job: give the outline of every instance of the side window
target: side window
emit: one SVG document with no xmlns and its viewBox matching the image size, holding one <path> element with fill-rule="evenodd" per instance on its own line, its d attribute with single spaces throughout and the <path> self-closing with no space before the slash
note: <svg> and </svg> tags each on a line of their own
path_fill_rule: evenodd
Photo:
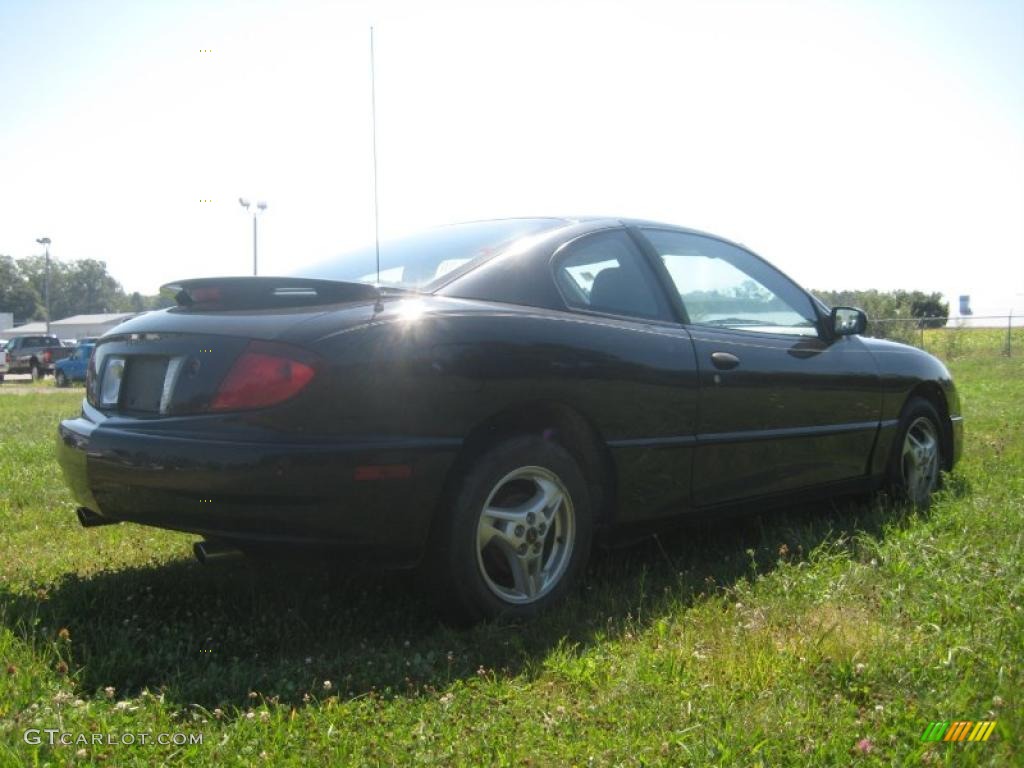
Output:
<svg viewBox="0 0 1024 768">
<path fill-rule="evenodd" d="M 662 259 L 686 310 L 691 323 L 757 332 L 817 335 L 817 317 L 809 298 L 802 290 L 767 264 L 748 252 L 724 242 L 701 236 L 678 232 L 648 229 L 643 232 Z"/>
<path fill-rule="evenodd" d="M 598 312 L 642 318 L 666 320 L 671 319 L 668 307 L 655 276 L 628 234 L 620 229 L 587 236 L 571 244 L 557 258 L 555 264 L 555 280 L 566 303 L 570 307 Z"/>
</svg>

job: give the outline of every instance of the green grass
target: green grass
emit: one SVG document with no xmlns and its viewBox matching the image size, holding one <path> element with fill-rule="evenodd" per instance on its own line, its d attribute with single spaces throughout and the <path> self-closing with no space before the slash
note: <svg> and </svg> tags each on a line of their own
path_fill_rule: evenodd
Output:
<svg viewBox="0 0 1024 768">
<path fill-rule="evenodd" d="M 1024 606 L 1024 357 L 954 360 L 965 406 L 967 438 L 964 459 L 929 512 L 918 513 L 877 500 L 850 500 L 688 528 L 632 549 L 596 555 L 586 584 L 566 606 L 531 626 L 487 625 L 460 632 L 440 625 L 405 578 L 319 566 L 241 563 L 205 569 L 190 560 L 190 537 L 133 526 L 81 530 L 53 459 L 54 423 L 76 411 L 81 390 L 0 397 L 0 765 L 147 765 L 183 761 L 191 765 L 461 764 L 536 765 L 1021 765 Z M 202 733 L 202 746 L 28 746 L 22 739 L 27 728 L 59 728 L 68 733 Z M 999 720 L 990 742 L 923 745 L 919 737 L 929 720 Z"/>
<path fill-rule="evenodd" d="M 1012 328 L 1008 335 L 1006 328 L 953 328 L 925 329 L 924 334 L 924 349 L 947 360 L 963 356 L 989 356 L 1006 353 L 1009 340 L 1011 355 L 1024 356 L 1024 327 L 1017 326 Z M 920 346 L 920 339 L 912 342 Z"/>
</svg>

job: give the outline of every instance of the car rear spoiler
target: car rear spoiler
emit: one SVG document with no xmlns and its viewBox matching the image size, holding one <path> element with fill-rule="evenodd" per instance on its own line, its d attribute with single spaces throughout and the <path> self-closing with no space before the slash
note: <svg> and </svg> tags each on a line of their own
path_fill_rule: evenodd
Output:
<svg viewBox="0 0 1024 768">
<path fill-rule="evenodd" d="M 381 293 L 379 288 L 369 284 L 296 277 L 253 277 L 240 277 L 202 278 L 178 281 L 162 286 L 161 291 L 172 292 L 179 307 L 209 310 L 255 309 L 297 307 L 364 301 L 379 301 Z"/>
</svg>

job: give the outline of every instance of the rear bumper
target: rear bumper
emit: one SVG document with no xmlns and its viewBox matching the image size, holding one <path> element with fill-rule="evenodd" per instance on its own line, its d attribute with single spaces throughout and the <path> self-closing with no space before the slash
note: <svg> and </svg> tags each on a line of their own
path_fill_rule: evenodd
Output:
<svg viewBox="0 0 1024 768">
<path fill-rule="evenodd" d="M 81 416 L 59 424 L 58 459 L 73 496 L 82 505 L 112 519 L 195 533 L 243 545 L 292 545 L 367 557 L 395 568 L 417 563 L 429 531 L 430 521 L 446 475 L 462 441 L 393 437 L 344 440 L 234 440 L 194 434 L 156 434 L 145 429 L 99 424 Z M 369 466 L 409 467 L 408 471 L 374 473 L 356 469 Z"/>
</svg>

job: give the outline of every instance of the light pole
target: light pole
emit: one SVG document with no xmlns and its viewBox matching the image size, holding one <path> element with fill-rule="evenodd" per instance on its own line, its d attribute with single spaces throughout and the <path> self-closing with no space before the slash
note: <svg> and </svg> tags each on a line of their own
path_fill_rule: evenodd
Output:
<svg viewBox="0 0 1024 768">
<path fill-rule="evenodd" d="M 36 239 L 36 243 L 44 245 L 45 249 L 45 281 L 44 285 L 46 321 L 46 335 L 50 334 L 50 311 L 49 288 L 49 280 L 50 262 L 49 247 L 51 240 L 47 237 Z"/>
<path fill-rule="evenodd" d="M 266 210 L 268 204 L 264 201 L 259 201 L 256 205 L 256 210 L 253 211 L 253 275 L 257 276 L 257 218 L 258 214 Z M 249 200 L 239 197 L 239 204 L 248 212 L 250 205 Z"/>
</svg>

